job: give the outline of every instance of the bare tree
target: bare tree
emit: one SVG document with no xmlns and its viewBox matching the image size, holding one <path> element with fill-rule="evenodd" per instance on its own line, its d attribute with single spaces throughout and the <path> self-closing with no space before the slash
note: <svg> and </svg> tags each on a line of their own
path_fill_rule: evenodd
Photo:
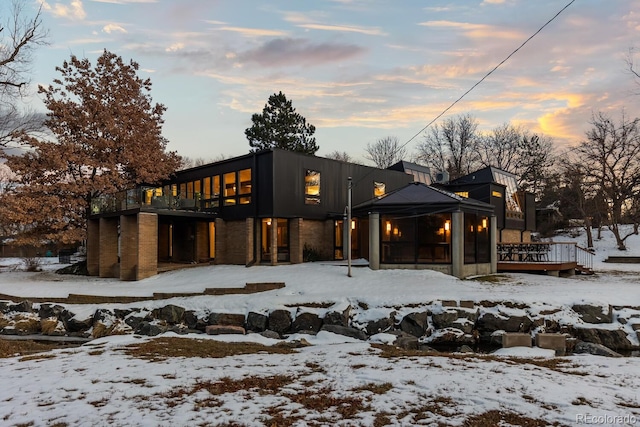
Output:
<svg viewBox="0 0 640 427">
<path fill-rule="evenodd" d="M 628 70 L 629 70 L 636 80 L 636 84 L 640 85 L 640 72 L 635 62 L 635 56 L 638 49 L 630 48 L 627 55 L 625 60 L 627 65 Z"/>
<path fill-rule="evenodd" d="M 346 162 L 353 162 L 353 160 L 351 156 L 345 151 L 343 151 L 335 150 L 324 157 L 331 159 Z"/>
<path fill-rule="evenodd" d="M 609 222 L 608 226 L 615 236 L 618 249 L 627 250 L 624 242 L 630 235 L 638 233 L 638 224 L 635 216 L 631 217 L 634 222 L 634 230 L 623 236 L 619 226 L 622 222 L 625 214 L 633 204 L 634 200 L 640 196 L 640 118 L 630 120 L 623 110 L 619 123 L 612 122 L 608 116 L 601 112 L 593 116 L 591 121 L 592 127 L 586 134 L 586 138 L 576 149 L 577 160 L 587 168 L 591 176 L 596 180 L 600 191 L 607 202 Z"/>
<path fill-rule="evenodd" d="M 42 129 L 43 115 L 28 110 L 18 108 L 18 100 L 27 93 L 29 82 L 29 73 L 31 69 L 33 51 L 37 46 L 46 44 L 47 32 L 43 29 L 41 15 L 42 5 L 32 17 L 24 10 L 26 2 L 14 0 L 11 4 L 6 22 L 0 22 L 0 146 L 6 146 L 11 140 L 11 134 L 18 131 L 29 132 L 37 131 Z"/>
<path fill-rule="evenodd" d="M 365 149 L 366 153 L 365 158 L 371 161 L 379 168 L 385 169 L 403 159 L 406 155 L 406 150 L 400 143 L 397 137 L 393 136 L 388 136 L 379 139 L 374 143 L 368 143 Z"/>
<path fill-rule="evenodd" d="M 531 134 L 525 131 L 520 137 L 518 145 L 518 151 L 516 156 L 517 162 L 513 171 L 518 177 L 518 186 L 521 190 L 530 192 L 534 194 L 539 201 L 556 163 L 556 158 L 554 154 L 553 140 L 543 135 Z"/>
<path fill-rule="evenodd" d="M 468 174 L 479 164 L 477 152 L 478 140 L 477 130 L 478 124 L 477 120 L 470 115 L 466 114 L 445 120 L 442 124 L 432 127 L 431 132 L 426 134 L 422 143 L 417 146 L 417 159 L 424 164 L 436 170 L 448 171 L 452 179 Z"/>
<path fill-rule="evenodd" d="M 481 166 L 492 166 L 506 171 L 512 173 L 516 173 L 520 143 L 523 132 L 520 128 L 509 123 L 505 123 L 484 134 L 479 135 L 477 142 L 477 146 L 478 160 Z"/>
</svg>

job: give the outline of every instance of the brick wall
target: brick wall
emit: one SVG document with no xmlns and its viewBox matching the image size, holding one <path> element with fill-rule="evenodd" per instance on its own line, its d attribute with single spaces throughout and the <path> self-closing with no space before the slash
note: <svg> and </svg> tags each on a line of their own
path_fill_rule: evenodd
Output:
<svg viewBox="0 0 640 427">
<path fill-rule="evenodd" d="M 208 223 L 200 221 L 196 223 L 195 237 L 196 241 L 195 242 L 196 246 L 195 251 L 196 251 L 195 258 L 198 262 L 209 262 L 209 238 Z"/>
<path fill-rule="evenodd" d="M 98 276 L 100 271 L 100 220 L 90 219 L 87 222 L 88 229 L 87 234 L 87 268 L 89 276 Z"/>
<path fill-rule="evenodd" d="M 147 213 L 139 213 L 137 217 L 138 221 L 137 234 L 138 232 L 138 262 L 135 280 L 140 280 L 157 274 L 158 248 L 158 218 L 157 214 Z"/>
<path fill-rule="evenodd" d="M 99 276 L 104 278 L 113 277 L 119 277 L 119 272 L 117 271 L 118 263 L 118 218 L 101 218 L 99 221 Z"/>
<path fill-rule="evenodd" d="M 330 220 L 321 221 L 315 220 L 302 220 L 300 227 L 300 246 L 304 247 L 305 243 L 309 247 L 319 252 L 322 258 L 333 259 L 334 245 L 334 221 Z"/>
<path fill-rule="evenodd" d="M 217 252 L 216 263 L 246 265 L 247 261 L 246 259 L 247 253 L 252 250 L 246 247 L 248 239 L 247 235 L 247 223 L 245 220 L 231 221 L 224 221 L 222 234 L 218 224 L 219 218 L 216 221 L 216 234 L 221 234 L 220 239 L 216 238 L 216 243 L 221 242 L 223 247 L 217 246 Z M 222 254 L 222 260 L 218 260 Z M 253 233 L 252 229 L 249 233 Z"/>
<path fill-rule="evenodd" d="M 120 280 L 136 280 L 136 270 L 138 263 L 138 225 L 137 216 L 133 215 L 122 215 L 120 219 Z"/>
</svg>

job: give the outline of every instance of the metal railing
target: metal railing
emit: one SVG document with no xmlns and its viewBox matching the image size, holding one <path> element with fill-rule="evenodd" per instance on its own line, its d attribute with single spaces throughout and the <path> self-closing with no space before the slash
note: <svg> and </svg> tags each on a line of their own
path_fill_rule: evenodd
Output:
<svg viewBox="0 0 640 427">
<path fill-rule="evenodd" d="M 203 201 L 200 193 L 189 192 L 185 194 L 182 194 L 174 188 L 168 186 L 164 187 L 153 187 L 143 186 L 138 188 L 121 191 L 114 194 L 105 194 L 91 200 L 90 209 L 90 214 L 94 215 L 108 213 L 112 213 L 142 208 L 196 211 L 206 211 L 212 201 Z"/>
<path fill-rule="evenodd" d="M 568 263 L 575 262 L 579 265 L 587 268 L 592 269 L 593 265 L 593 252 L 579 246 L 574 242 L 531 242 L 527 243 L 497 243 L 498 262 L 544 263 Z"/>
</svg>

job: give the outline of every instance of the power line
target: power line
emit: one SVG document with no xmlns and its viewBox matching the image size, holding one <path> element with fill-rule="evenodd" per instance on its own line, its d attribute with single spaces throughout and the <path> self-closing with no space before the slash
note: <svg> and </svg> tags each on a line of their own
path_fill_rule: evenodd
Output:
<svg viewBox="0 0 640 427">
<path fill-rule="evenodd" d="M 566 5 L 519 46 L 478 81 L 432 120 L 417 133 L 397 149 L 398 150 L 402 149 L 423 132 L 453 107 L 495 71 L 507 61 L 548 25 L 553 21 L 570 6 L 576 1 L 572 0 Z"/>
</svg>

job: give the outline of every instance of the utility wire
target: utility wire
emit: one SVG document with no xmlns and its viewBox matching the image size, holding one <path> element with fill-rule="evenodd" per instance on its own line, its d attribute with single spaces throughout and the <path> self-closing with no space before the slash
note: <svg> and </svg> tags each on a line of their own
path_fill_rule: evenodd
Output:
<svg viewBox="0 0 640 427">
<path fill-rule="evenodd" d="M 570 6 L 576 1 L 572 0 L 559 11 L 518 47 L 486 74 L 469 89 L 465 92 L 432 120 L 417 133 L 396 150 L 402 149 L 423 132 L 453 107 L 480 84 L 495 71 L 507 61 L 548 25 L 553 21 Z"/>
</svg>

